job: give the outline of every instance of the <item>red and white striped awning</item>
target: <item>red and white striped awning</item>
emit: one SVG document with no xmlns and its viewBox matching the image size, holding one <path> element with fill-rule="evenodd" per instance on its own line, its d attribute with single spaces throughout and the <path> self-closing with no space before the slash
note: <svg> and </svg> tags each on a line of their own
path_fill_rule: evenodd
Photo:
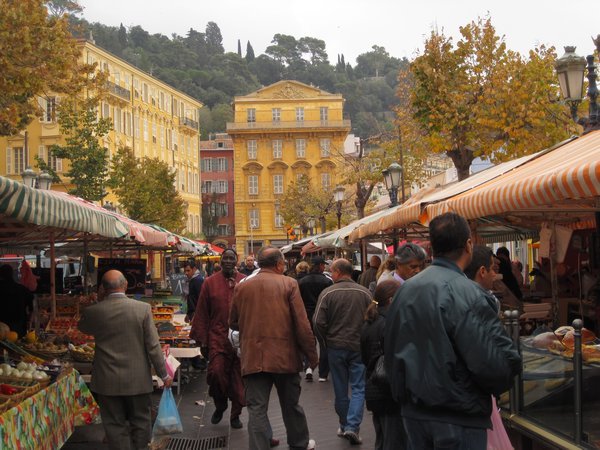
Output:
<svg viewBox="0 0 600 450">
<path fill-rule="evenodd" d="M 600 196 L 600 131 L 593 131 L 554 149 L 513 170 L 470 190 L 441 202 L 427 205 L 422 218 L 424 225 L 433 218 L 445 212 L 452 211 L 470 219 L 511 212 L 517 213 L 544 207 L 551 208 L 559 203 L 575 205 L 583 200 L 590 200 Z"/>
</svg>

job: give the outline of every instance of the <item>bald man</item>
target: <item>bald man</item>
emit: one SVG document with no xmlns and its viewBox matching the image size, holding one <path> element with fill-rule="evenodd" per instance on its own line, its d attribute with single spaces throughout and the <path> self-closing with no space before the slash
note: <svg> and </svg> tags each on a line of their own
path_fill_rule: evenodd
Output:
<svg viewBox="0 0 600 450">
<path fill-rule="evenodd" d="M 79 324 L 79 329 L 84 333 L 95 336 L 95 355 L 92 370 L 91 390 L 97 394 L 102 421 L 110 450 L 147 449 L 151 439 L 151 394 L 153 390 L 151 371 L 151 364 L 166 386 L 170 388 L 172 381 L 167 373 L 157 331 L 149 304 L 130 299 L 126 295 L 127 281 L 121 272 L 113 269 L 104 274 L 100 285 L 105 295 L 102 301 L 84 309 Z"/>
</svg>

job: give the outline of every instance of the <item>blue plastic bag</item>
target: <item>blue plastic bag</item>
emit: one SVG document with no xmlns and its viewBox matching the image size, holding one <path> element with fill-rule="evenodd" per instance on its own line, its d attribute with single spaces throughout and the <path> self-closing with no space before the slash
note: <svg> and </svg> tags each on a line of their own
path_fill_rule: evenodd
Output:
<svg viewBox="0 0 600 450">
<path fill-rule="evenodd" d="M 179 433 L 183 433 L 183 427 L 174 397 L 170 388 L 165 388 L 161 397 L 158 410 L 158 414 L 153 429 L 153 436 L 159 436 Z"/>
</svg>

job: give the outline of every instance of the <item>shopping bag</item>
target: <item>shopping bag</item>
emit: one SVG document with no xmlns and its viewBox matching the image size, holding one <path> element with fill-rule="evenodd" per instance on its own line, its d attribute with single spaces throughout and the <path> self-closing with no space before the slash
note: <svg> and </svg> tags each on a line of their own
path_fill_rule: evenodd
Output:
<svg viewBox="0 0 600 450">
<path fill-rule="evenodd" d="M 487 430 L 487 450 L 514 450 L 512 445 L 505 429 L 497 406 L 495 397 L 492 396 L 492 412 L 491 416 L 492 428 Z"/>
<path fill-rule="evenodd" d="M 174 397 L 170 388 L 165 388 L 161 397 L 159 405 L 158 412 L 153 429 L 153 439 L 158 436 L 174 434 L 183 432 L 183 428 Z"/>
</svg>

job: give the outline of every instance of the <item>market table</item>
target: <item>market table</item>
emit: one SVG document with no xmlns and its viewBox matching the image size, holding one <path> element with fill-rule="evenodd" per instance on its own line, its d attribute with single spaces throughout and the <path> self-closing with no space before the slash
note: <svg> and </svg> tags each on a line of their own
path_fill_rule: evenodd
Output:
<svg viewBox="0 0 600 450">
<path fill-rule="evenodd" d="M 179 360 L 184 359 L 191 359 L 197 356 L 200 356 L 201 354 L 200 348 L 196 347 L 190 348 L 186 348 L 170 347 L 169 351 L 172 356 Z M 177 370 L 177 395 L 181 394 L 180 393 L 181 379 L 182 366 L 179 366 Z"/>
<path fill-rule="evenodd" d="M 47 450 L 55 450 L 62 446 L 73 432 L 76 425 L 80 425 L 93 423 L 99 417 L 99 409 L 90 391 L 77 371 L 72 371 L 11 409 L 0 415 L 0 448 L 16 450 L 26 449 Z"/>
</svg>

